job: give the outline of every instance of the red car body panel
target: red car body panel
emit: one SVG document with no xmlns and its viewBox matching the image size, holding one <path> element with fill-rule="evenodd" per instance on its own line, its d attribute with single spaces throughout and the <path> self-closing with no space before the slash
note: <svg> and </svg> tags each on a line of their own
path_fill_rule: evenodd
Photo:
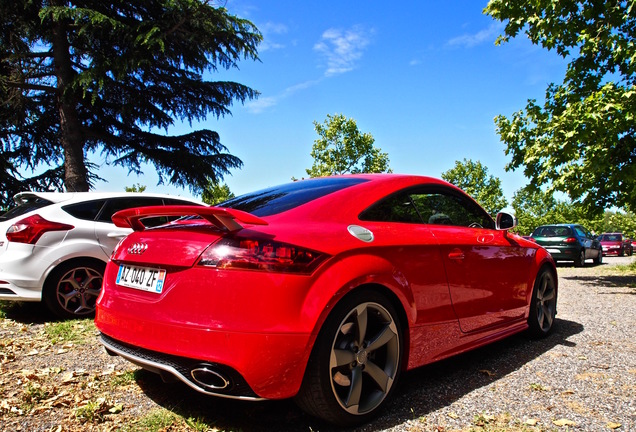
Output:
<svg viewBox="0 0 636 432">
<path fill-rule="evenodd" d="M 196 264 L 210 244 L 229 234 L 207 222 L 179 223 L 169 227 L 146 230 L 136 222 L 130 222 L 137 230 L 120 243 L 107 267 L 101 296 L 98 301 L 95 322 L 102 333 L 130 345 L 162 353 L 226 365 L 238 371 L 258 397 L 272 399 L 292 397 L 298 392 L 315 340 L 330 312 L 344 295 L 363 286 L 380 290 L 399 305 L 405 320 L 405 355 L 403 368 L 410 369 L 477 347 L 525 329 L 535 277 L 542 266 L 555 267 L 550 255 L 535 243 L 505 231 L 437 225 L 360 221 L 358 214 L 385 196 L 408 187 L 424 184 L 441 186 L 462 193 L 443 181 L 425 177 L 386 175 L 352 176 L 369 181 L 337 191 L 276 215 L 257 217 L 243 216 L 241 226 L 230 235 L 242 238 L 270 239 L 320 252 L 326 256 L 317 269 L 308 275 L 206 267 Z M 162 292 L 158 294 L 120 286 L 115 283 L 121 263 L 165 269 L 167 273 Z M 364 242 L 347 232 L 349 224 L 362 226 L 373 233 L 373 242 Z M 142 255 L 131 254 L 127 250 L 136 243 L 145 243 L 148 247 Z M 224 213 L 208 209 L 211 215 Z M 125 221 L 128 216 L 120 215 L 118 220 Z"/>
</svg>

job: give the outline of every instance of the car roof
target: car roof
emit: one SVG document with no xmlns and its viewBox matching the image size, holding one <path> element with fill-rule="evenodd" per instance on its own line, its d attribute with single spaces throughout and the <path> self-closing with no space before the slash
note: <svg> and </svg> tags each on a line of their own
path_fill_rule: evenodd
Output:
<svg viewBox="0 0 636 432">
<path fill-rule="evenodd" d="M 13 196 L 14 201 L 18 204 L 31 197 L 35 197 L 47 200 L 53 203 L 59 203 L 69 201 L 83 201 L 99 199 L 104 199 L 122 197 L 133 197 L 137 196 L 142 197 L 168 198 L 175 199 L 180 199 L 192 202 L 202 204 L 201 202 L 192 198 L 166 194 L 139 192 L 46 192 L 26 191 L 18 193 Z"/>
</svg>

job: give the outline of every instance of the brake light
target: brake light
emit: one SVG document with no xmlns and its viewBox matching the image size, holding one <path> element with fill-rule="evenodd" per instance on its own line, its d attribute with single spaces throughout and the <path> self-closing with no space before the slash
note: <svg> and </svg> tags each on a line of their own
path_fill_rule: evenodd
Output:
<svg viewBox="0 0 636 432">
<path fill-rule="evenodd" d="M 199 265 L 208 266 L 224 269 L 236 269 L 305 274 L 311 274 L 327 256 L 321 253 L 287 244 L 274 241 L 232 238 L 224 238 L 208 247 L 202 255 L 198 263 Z"/>
<path fill-rule="evenodd" d="M 30 244 L 35 244 L 44 233 L 51 231 L 65 231 L 73 229 L 75 226 L 56 222 L 52 222 L 45 219 L 38 215 L 33 215 L 17 222 L 9 227 L 6 233 L 7 240 L 9 241 Z"/>
<path fill-rule="evenodd" d="M 569 237 L 562 241 L 565 243 L 576 243 L 577 241 L 578 240 L 574 237 Z"/>
</svg>

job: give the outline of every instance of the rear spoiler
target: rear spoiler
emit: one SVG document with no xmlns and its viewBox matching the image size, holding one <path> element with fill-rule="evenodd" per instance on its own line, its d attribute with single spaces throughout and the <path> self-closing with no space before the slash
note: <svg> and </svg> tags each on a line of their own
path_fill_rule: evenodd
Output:
<svg viewBox="0 0 636 432">
<path fill-rule="evenodd" d="M 238 231 L 248 224 L 253 225 L 268 225 L 267 221 L 244 211 L 229 208 L 180 205 L 171 205 L 167 206 L 152 206 L 126 209 L 116 212 L 111 218 L 113 222 L 117 227 L 126 228 L 131 228 L 136 231 L 142 231 L 146 228 L 140 220 L 149 217 L 172 216 L 190 216 L 194 215 L 199 216 L 221 229 L 225 229 L 231 231 Z"/>
</svg>

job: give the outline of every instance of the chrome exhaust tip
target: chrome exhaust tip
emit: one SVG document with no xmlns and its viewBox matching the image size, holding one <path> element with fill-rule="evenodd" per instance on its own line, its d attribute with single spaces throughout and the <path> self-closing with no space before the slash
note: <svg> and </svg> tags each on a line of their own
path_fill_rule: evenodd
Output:
<svg viewBox="0 0 636 432">
<path fill-rule="evenodd" d="M 204 389 L 209 390 L 216 391 L 225 389 L 229 387 L 231 383 L 230 379 L 223 374 L 215 370 L 213 365 L 202 364 L 191 370 L 190 374 L 193 380 Z"/>
</svg>

